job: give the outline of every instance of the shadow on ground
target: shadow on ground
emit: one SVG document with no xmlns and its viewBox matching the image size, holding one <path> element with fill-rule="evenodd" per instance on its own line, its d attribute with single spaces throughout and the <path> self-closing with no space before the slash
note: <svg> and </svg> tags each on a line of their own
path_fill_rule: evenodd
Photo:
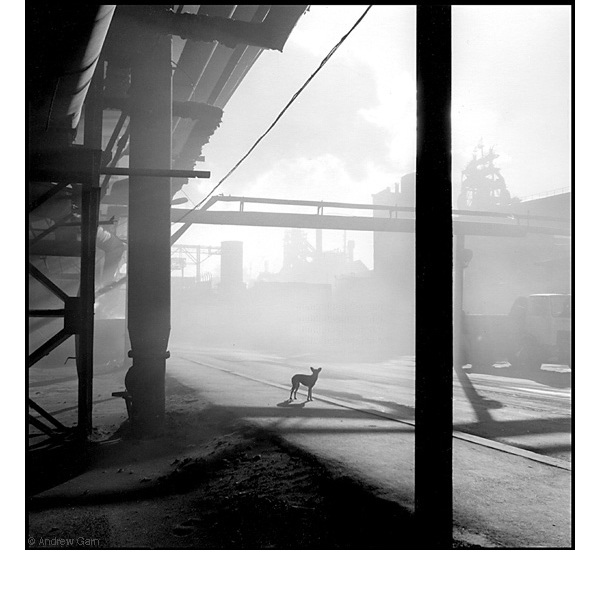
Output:
<svg viewBox="0 0 600 600">
<path fill-rule="evenodd" d="M 472 373 L 492 375 L 498 377 L 503 377 L 523 379 L 527 379 L 545 385 L 558 388 L 571 388 L 572 382 L 572 370 L 564 371 L 553 370 L 544 368 L 540 369 L 535 369 L 513 366 L 508 363 L 508 366 L 480 365 L 469 367 L 465 372 Z"/>
<path fill-rule="evenodd" d="M 174 407 L 167 415 L 165 435 L 149 440 L 132 439 L 125 424 L 103 443 L 49 448 L 28 461 L 28 549 L 56 549 L 55 539 L 76 540 L 75 544 L 62 548 L 243 549 L 420 549 L 420 541 L 413 514 L 398 504 L 377 496 L 371 488 L 288 444 L 269 432 L 248 425 L 226 410 L 208 405 L 200 398 L 191 403 L 192 391 L 174 380 L 168 380 L 169 405 Z M 456 541 L 455 548 L 468 549 L 480 547 Z M 91 540 L 90 546 L 81 545 L 78 540 Z"/>
</svg>

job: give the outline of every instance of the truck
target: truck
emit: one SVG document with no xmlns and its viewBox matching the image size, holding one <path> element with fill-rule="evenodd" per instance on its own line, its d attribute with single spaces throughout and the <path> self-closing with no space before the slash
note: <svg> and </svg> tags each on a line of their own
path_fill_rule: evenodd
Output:
<svg viewBox="0 0 600 600">
<path fill-rule="evenodd" d="M 517 298 L 508 315 L 462 314 L 461 361 L 463 365 L 470 363 L 474 369 L 481 367 L 489 367 L 500 361 L 507 361 L 516 368 L 538 369 L 545 363 L 561 364 L 571 366 L 572 357 L 571 330 L 571 294 L 534 294 Z"/>
</svg>

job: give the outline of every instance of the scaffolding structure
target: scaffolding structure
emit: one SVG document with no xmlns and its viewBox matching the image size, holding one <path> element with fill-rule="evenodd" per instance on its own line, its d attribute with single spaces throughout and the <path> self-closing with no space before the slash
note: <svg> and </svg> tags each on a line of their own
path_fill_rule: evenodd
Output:
<svg viewBox="0 0 600 600">
<path fill-rule="evenodd" d="M 221 255 L 221 246 L 192 245 L 176 244 L 171 246 L 171 271 L 181 271 L 181 277 L 184 277 L 184 271 L 189 266 L 195 266 L 195 281 L 199 283 L 207 280 L 208 273 L 203 273 L 201 266 L 206 260 L 212 257 Z"/>
</svg>

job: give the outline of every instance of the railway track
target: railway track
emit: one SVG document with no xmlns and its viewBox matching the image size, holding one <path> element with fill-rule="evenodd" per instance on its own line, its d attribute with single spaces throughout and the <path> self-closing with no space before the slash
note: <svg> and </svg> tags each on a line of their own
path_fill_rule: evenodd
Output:
<svg viewBox="0 0 600 600">
<path fill-rule="evenodd" d="M 564 470 L 571 471 L 571 463 L 562 459 L 543 455 L 527 449 L 464 432 L 454 429 L 453 438 L 509 454 L 517 455 L 533 461 L 552 466 Z M 351 410 L 414 427 L 414 420 L 399 417 L 389 412 L 384 412 L 381 408 L 364 401 L 353 401 L 319 393 L 313 391 L 313 400 L 338 407 L 342 407 Z M 235 377 L 244 379 L 289 392 L 289 386 L 281 384 L 271 380 L 250 375 L 224 366 L 220 366 L 205 359 L 194 359 L 178 354 L 178 358 L 186 362 L 208 368 L 215 369 Z"/>
</svg>

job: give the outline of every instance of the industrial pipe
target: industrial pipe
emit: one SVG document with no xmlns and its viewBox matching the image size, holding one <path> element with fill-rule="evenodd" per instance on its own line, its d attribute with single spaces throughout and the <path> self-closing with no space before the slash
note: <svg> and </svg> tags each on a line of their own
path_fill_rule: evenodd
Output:
<svg viewBox="0 0 600 600">
<path fill-rule="evenodd" d="M 74 134 L 80 119 L 84 102 L 103 47 L 104 42 L 117 5 L 88 5 L 32 4 L 28 6 L 30 27 L 29 32 L 31 62 L 28 66 L 30 89 L 30 130 L 43 137 L 48 134 L 64 132 L 69 136 Z"/>
</svg>

